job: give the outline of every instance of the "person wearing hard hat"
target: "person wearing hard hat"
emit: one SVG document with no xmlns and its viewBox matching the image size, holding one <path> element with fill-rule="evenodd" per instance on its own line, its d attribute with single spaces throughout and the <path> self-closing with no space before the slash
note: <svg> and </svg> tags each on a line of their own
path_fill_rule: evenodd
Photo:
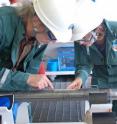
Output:
<svg viewBox="0 0 117 124">
<path fill-rule="evenodd" d="M 92 3 L 86 0 L 82 1 L 79 0 L 77 4 L 78 9 L 77 10 L 77 18 L 78 26 L 77 31 L 73 32 L 73 37 L 75 33 L 75 37 L 74 39 L 75 43 L 75 59 L 76 71 L 75 69 L 76 79 L 66 88 L 71 89 L 79 89 L 85 84 L 88 77 L 91 72 L 92 74 L 92 85 L 94 85 L 100 88 L 117 88 L 117 61 L 117 22 L 115 16 L 111 17 L 111 19 L 108 15 L 108 20 L 104 19 L 105 15 L 101 15 L 100 9 L 99 9 Z M 112 17 L 113 21 L 108 21 L 109 19 L 111 20 Z M 82 13 L 79 12 L 83 11 L 82 12 Z"/>
<path fill-rule="evenodd" d="M 72 41 L 76 41 L 75 43 L 75 47 L 76 75 L 76 79 L 66 88 L 71 89 L 80 89 L 81 87 L 88 77 L 92 69 L 92 85 L 98 85 L 98 87 L 102 88 L 106 87 L 108 88 L 112 87 L 117 86 L 117 68 L 116 49 L 117 29 L 117 23 L 115 22 L 104 20 L 104 15 L 101 15 L 101 11 L 99 10 L 94 2 L 87 0 L 67 0 L 61 1 L 63 0 L 56 1 L 58 0 L 53 0 L 49 1 L 49 3 L 45 0 L 34 0 L 33 2 L 35 10 L 37 14 L 44 24 L 46 24 L 50 30 L 51 30 L 58 40 L 65 42 Z M 62 10 L 60 6 L 64 6 L 64 11 Z M 66 7 L 63 3 L 67 3 Z M 67 14 L 65 13 L 69 13 L 69 15 Z"/>
<path fill-rule="evenodd" d="M 116 50 L 117 46 L 117 22 L 115 21 L 111 21 L 103 20 L 103 22 L 91 32 L 86 35 L 82 40 L 82 41 L 78 43 L 76 40 L 75 45 L 75 51 L 76 69 L 76 79 L 66 88 L 71 89 L 80 89 L 82 85 L 86 82 L 86 81 L 92 70 L 92 81 L 91 85 L 93 86 L 93 85 L 99 88 L 117 88 L 117 48 Z"/>
<path fill-rule="evenodd" d="M 86 35 L 82 40 L 81 42 L 75 42 L 75 57 L 76 69 L 75 73 L 76 78 L 75 79 L 67 88 L 68 89 L 76 90 L 82 88 L 82 86 L 89 86 L 86 84 L 87 82 L 88 77 L 91 73 L 91 87 L 98 88 L 105 88 L 109 89 L 112 88 L 117 88 L 117 21 L 113 21 L 103 20 L 103 22 L 91 32 Z M 116 116 L 117 114 L 117 100 L 113 101 L 112 111 L 116 112 Z"/>
<path fill-rule="evenodd" d="M 92 71 L 92 85 L 95 85 L 100 88 L 117 88 L 117 35 L 117 21 L 109 21 L 105 19 L 104 18 L 104 17 L 117 20 L 117 16 L 116 16 L 112 13 L 116 12 L 115 8 L 111 8 L 111 13 L 107 6 L 107 8 L 103 10 L 104 12 L 100 9 L 100 6 L 90 0 L 50 0 L 48 3 L 47 0 L 33 0 L 34 7 L 37 14 L 41 20 L 53 33 L 57 39 L 58 41 L 62 42 L 75 41 L 75 54 L 76 72 L 75 70 L 76 79 L 66 88 L 69 89 L 74 89 L 72 90 L 80 89 Z M 117 1 L 113 1 L 113 4 Z M 102 4 L 101 4 L 102 7 L 104 5 Z M 110 6 L 111 2 L 110 4 L 107 4 Z M 112 109 L 116 109 L 116 106 L 115 108 Z M 106 15 L 103 14 L 105 13 Z"/>
<path fill-rule="evenodd" d="M 52 36 L 51 33 L 46 27 L 40 20 L 36 14 L 33 7 L 32 3 L 28 2 L 27 4 L 26 0 L 20 7 L 12 7 L 10 6 L 0 7 L 0 90 L 6 90 L 10 91 L 21 90 L 27 90 L 32 89 L 32 87 L 36 89 L 43 89 L 47 87 L 53 89 L 53 85 L 52 84 L 45 74 L 37 74 L 38 69 L 43 56 L 44 51 L 46 48 L 49 41 L 52 40 L 50 36 Z"/>
<path fill-rule="evenodd" d="M 51 0 L 47 2 L 47 0 L 33 0 L 33 2 L 34 8 L 38 16 L 41 20 L 52 32 L 55 36 L 59 42 L 68 42 L 78 40 L 80 39 L 97 26 L 102 22 L 102 17 L 100 16 L 100 12 L 97 11 L 97 8 L 93 1 L 89 0 Z M 96 25 L 90 25 L 94 20 L 95 22 Z"/>
</svg>

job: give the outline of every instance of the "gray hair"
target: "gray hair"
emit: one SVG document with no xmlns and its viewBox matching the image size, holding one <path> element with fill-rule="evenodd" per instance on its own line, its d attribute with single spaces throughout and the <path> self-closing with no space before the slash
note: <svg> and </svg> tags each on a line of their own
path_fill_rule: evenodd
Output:
<svg viewBox="0 0 117 124">
<path fill-rule="evenodd" d="M 26 18 L 26 17 L 31 19 L 35 14 L 35 12 L 32 2 L 28 0 L 22 0 L 22 1 L 17 3 L 17 5 L 15 5 L 17 13 L 20 17 L 25 18 Z"/>
</svg>

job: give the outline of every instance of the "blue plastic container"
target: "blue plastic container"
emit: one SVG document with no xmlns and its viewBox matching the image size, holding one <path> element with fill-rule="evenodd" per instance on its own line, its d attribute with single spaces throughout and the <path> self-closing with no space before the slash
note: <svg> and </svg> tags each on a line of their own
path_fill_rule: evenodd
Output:
<svg viewBox="0 0 117 124">
<path fill-rule="evenodd" d="M 47 66 L 47 70 L 50 71 L 58 71 L 58 59 L 50 59 L 49 61 L 48 59 Z"/>
</svg>

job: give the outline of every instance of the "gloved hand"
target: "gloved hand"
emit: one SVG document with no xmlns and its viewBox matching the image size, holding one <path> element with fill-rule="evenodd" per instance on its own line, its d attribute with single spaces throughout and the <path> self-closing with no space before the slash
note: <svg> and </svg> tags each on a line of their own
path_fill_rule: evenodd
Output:
<svg viewBox="0 0 117 124">
<path fill-rule="evenodd" d="M 71 89 L 76 90 L 81 88 L 82 84 L 82 79 L 81 78 L 77 78 L 69 85 L 68 85 L 67 89 Z"/>
<path fill-rule="evenodd" d="M 33 74 L 31 75 L 30 75 L 27 81 L 27 84 L 31 86 L 39 89 L 43 89 L 49 87 L 47 88 L 53 89 L 54 89 L 54 88 L 51 81 L 49 80 L 45 74 Z"/>
</svg>

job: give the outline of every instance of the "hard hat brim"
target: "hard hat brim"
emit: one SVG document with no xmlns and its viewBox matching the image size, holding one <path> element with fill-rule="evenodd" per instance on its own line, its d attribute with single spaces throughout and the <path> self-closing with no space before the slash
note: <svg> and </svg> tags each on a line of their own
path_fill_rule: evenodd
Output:
<svg viewBox="0 0 117 124">
<path fill-rule="evenodd" d="M 45 0 L 40 0 L 42 1 L 37 0 L 33 0 L 33 2 L 34 8 L 37 14 L 40 19 L 52 32 L 57 39 L 58 41 L 63 42 L 75 41 L 76 40 L 82 39 L 82 37 L 86 35 L 86 34 L 94 29 L 99 25 L 100 25 L 103 19 L 100 15 L 100 13 L 96 10 L 96 6 L 91 1 L 87 0 L 78 0 L 76 6 L 76 13 L 75 11 L 76 18 L 74 19 L 78 26 L 78 28 L 74 30 L 70 29 L 69 28 L 69 27 L 73 22 L 68 21 L 62 14 L 62 13 L 58 13 L 58 12 L 56 9 L 54 13 L 55 6 L 54 8 L 54 4 L 50 6 L 49 6 L 47 1 Z M 56 0 L 51 0 L 52 3 L 56 2 Z M 56 17 L 52 17 L 55 16 L 55 13 L 56 13 Z M 72 14 L 70 15 L 69 13 L 69 16 L 72 16 Z M 48 7 L 47 9 L 45 8 Z M 55 8 L 58 9 L 60 8 Z M 67 7 L 66 9 L 68 9 Z M 67 12 L 66 14 L 68 14 Z M 49 17 L 48 15 L 49 13 Z M 59 22 L 60 20 L 60 24 Z M 62 18 L 61 16 L 62 15 Z M 66 24 L 67 23 L 69 24 Z"/>
</svg>

